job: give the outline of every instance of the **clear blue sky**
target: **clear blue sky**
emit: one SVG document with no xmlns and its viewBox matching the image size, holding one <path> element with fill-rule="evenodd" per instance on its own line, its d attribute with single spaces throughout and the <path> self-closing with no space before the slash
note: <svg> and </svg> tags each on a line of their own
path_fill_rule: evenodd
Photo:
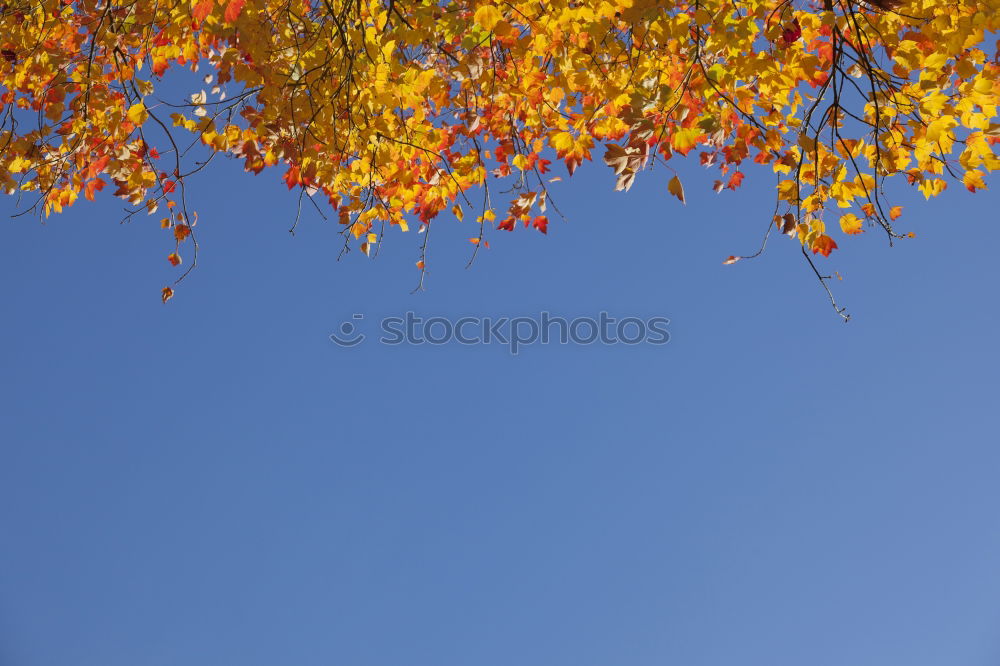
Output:
<svg viewBox="0 0 1000 666">
<path fill-rule="evenodd" d="M 157 294 L 174 273 L 164 258 L 172 246 L 153 216 L 120 226 L 117 199 L 81 205 L 41 226 L 35 218 L 6 219 L 13 202 L 2 198 L 0 449 L 0 663 L 4 666 L 664 666 L 887 666 L 994 666 L 1000 662 L 1000 442 L 997 436 L 997 270 L 993 247 L 998 199 L 991 191 L 969 196 L 957 186 L 930 204 L 904 193 L 906 229 L 919 236 L 891 250 L 876 232 L 840 241 L 842 249 L 820 263 L 846 276 L 834 286 L 855 319 L 842 325 L 790 240 L 777 238 L 763 259 L 722 267 L 722 258 L 754 250 L 773 207 L 772 178 L 751 173 L 740 192 L 711 193 L 711 175 L 686 165 L 687 207 L 666 195 L 667 171 L 642 174 L 630 195 L 615 194 L 603 165 L 589 164 L 555 191 L 570 223 L 553 220 L 548 232 L 492 233 L 474 268 L 464 270 L 474 226 L 441 219 L 433 231 L 428 292 L 413 294 L 418 237 L 393 233 L 375 262 L 356 254 L 338 263 L 337 225 L 307 215 L 294 239 L 287 232 L 295 204 L 274 173 L 249 178 L 223 162 L 204 172 L 191 191 L 200 215 L 201 265 L 165 307 Z M 666 346 L 533 346 L 514 358 L 501 346 L 336 348 L 326 337 L 346 318 L 400 315 L 408 310 L 428 315 L 563 315 L 669 316 L 672 339 Z"/>
</svg>

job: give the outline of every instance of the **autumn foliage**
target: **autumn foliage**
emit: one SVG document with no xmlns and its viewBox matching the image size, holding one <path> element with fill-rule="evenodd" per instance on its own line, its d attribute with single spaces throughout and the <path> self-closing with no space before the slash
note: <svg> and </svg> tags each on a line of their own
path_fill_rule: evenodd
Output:
<svg viewBox="0 0 1000 666">
<path fill-rule="evenodd" d="M 778 175 L 775 231 L 795 238 L 812 254 L 828 255 L 849 236 L 877 227 L 896 239 L 899 209 L 886 200 L 885 181 L 895 175 L 931 198 L 955 181 L 972 192 L 985 187 L 986 172 L 997 169 L 998 42 L 1000 0 L 675 0 L 601 0 L 402 2 L 394 0 L 0 0 L 0 189 L 28 195 L 39 212 L 50 214 L 103 191 L 127 200 L 133 211 L 152 213 L 171 234 L 167 260 L 183 272 L 194 266 L 196 218 L 185 190 L 205 161 L 192 158 L 192 146 L 238 159 L 249 173 L 275 168 L 288 186 L 332 213 L 343 229 L 345 244 L 369 254 L 393 231 L 426 226 L 444 215 L 474 223 L 477 251 L 489 229 L 548 231 L 553 183 L 591 160 L 609 166 L 616 190 L 628 190 L 646 167 L 660 162 L 665 194 L 684 201 L 684 187 L 670 162 L 685 155 L 715 172 L 704 185 L 720 190 L 741 188 L 748 163 L 764 165 Z M 180 100 L 162 96 L 162 80 L 177 67 L 197 71 L 202 83 Z M 417 268 L 424 271 L 425 234 Z"/>
</svg>

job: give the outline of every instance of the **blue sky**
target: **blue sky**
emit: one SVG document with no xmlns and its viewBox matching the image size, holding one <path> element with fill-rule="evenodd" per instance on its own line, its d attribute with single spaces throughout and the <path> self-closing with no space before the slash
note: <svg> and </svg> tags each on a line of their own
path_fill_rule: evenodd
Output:
<svg viewBox="0 0 1000 666">
<path fill-rule="evenodd" d="M 997 200 L 990 191 L 969 196 L 957 186 L 932 203 L 902 192 L 904 230 L 919 236 L 890 250 L 876 232 L 838 240 L 842 249 L 820 263 L 845 276 L 834 287 L 854 319 L 841 324 L 791 240 L 777 237 L 763 258 L 723 267 L 723 257 L 754 251 L 773 208 L 772 178 L 752 172 L 739 192 L 712 193 L 710 176 L 683 165 L 687 207 L 666 194 L 667 171 L 644 172 L 629 195 L 612 192 L 612 174 L 591 163 L 554 191 L 570 222 L 552 221 L 547 236 L 525 229 L 490 234 L 491 247 L 466 271 L 473 225 L 441 219 L 434 228 L 426 292 L 414 294 L 418 236 L 392 233 L 374 262 L 355 253 L 339 263 L 337 225 L 308 216 L 290 238 L 294 202 L 275 173 L 243 177 L 235 164 L 220 163 L 203 172 L 191 191 L 200 217 L 201 264 L 165 307 L 157 294 L 175 273 L 164 259 L 172 245 L 152 216 L 120 226 L 118 201 L 107 197 L 41 223 L 26 217 L 0 222 L 4 250 L 0 464 L 0 663 L 14 666 L 313 665 L 555 666 L 767 664 L 771 666 L 987 666 L 1000 661 L 1000 450 L 995 432 L 997 275 L 991 247 Z M 427 316 L 532 316 L 543 310 L 566 316 L 668 316 L 671 341 L 663 346 L 530 346 L 514 358 L 501 346 L 335 346 L 326 337 L 356 312 L 370 321 L 411 311 Z"/>
</svg>

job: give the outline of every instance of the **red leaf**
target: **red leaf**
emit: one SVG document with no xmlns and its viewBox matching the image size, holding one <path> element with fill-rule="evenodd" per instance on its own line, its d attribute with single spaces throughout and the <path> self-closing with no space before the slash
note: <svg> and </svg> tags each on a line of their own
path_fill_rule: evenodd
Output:
<svg viewBox="0 0 1000 666">
<path fill-rule="evenodd" d="M 799 39 L 802 33 L 801 28 L 797 19 L 795 19 L 789 27 L 787 27 L 783 30 L 782 37 L 785 45 L 790 45 Z"/>
<path fill-rule="evenodd" d="M 301 182 L 299 166 L 293 165 L 289 169 L 284 176 L 285 181 L 289 190 L 290 190 Z"/>
<path fill-rule="evenodd" d="M 230 0 L 226 7 L 224 14 L 224 18 L 227 23 L 234 23 L 239 16 L 245 4 L 246 0 Z"/>
<path fill-rule="evenodd" d="M 214 0 L 200 0 L 194 7 L 192 15 L 195 20 L 199 23 L 203 22 L 206 17 L 211 13 L 214 4 Z"/>
<path fill-rule="evenodd" d="M 170 180 L 163 181 L 163 193 L 169 193 L 173 192 L 176 188 L 175 182 Z"/>
<path fill-rule="evenodd" d="M 536 216 L 532 222 L 532 226 L 542 232 L 543 234 L 547 234 L 547 228 L 548 220 L 546 216 Z"/>
<path fill-rule="evenodd" d="M 429 224 L 443 209 L 446 203 L 442 200 L 426 200 L 418 207 L 418 216 L 422 223 Z"/>
<path fill-rule="evenodd" d="M 740 186 L 744 178 L 744 173 L 739 171 L 735 171 L 730 178 L 726 186 L 727 188 L 735 190 Z"/>
</svg>

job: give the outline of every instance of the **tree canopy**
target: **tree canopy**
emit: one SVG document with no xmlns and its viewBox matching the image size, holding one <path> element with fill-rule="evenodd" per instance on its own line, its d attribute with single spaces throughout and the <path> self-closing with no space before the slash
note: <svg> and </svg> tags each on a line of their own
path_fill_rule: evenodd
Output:
<svg viewBox="0 0 1000 666">
<path fill-rule="evenodd" d="M 172 235 L 169 262 L 187 272 L 195 265 L 194 207 L 184 190 L 207 161 L 199 150 L 236 157 L 253 174 L 274 166 L 303 202 L 332 211 L 343 228 L 345 246 L 369 254 L 391 234 L 449 216 L 478 223 L 472 243 L 485 246 L 485 230 L 527 227 L 546 234 L 553 183 L 576 169 L 596 156 L 613 171 L 613 189 L 627 191 L 645 167 L 662 162 L 666 192 L 684 201 L 684 187 L 669 162 L 688 155 L 715 172 L 703 185 L 718 190 L 741 187 L 747 163 L 767 164 L 778 176 L 773 231 L 797 238 L 810 261 L 837 248 L 837 236 L 881 228 L 891 239 L 903 236 L 893 225 L 902 210 L 888 201 L 884 185 L 894 175 L 932 198 L 955 182 L 973 192 L 985 187 L 985 175 L 1000 166 L 992 148 L 998 142 L 1000 0 L 567 0 L 491 2 L 476 0 L 0 0 L 0 186 L 9 194 L 27 193 L 24 207 L 48 215 L 106 189 L 129 202 L 131 213 L 151 212 Z M 163 77 L 176 67 L 197 71 L 203 82 L 179 100 L 163 95 Z M 416 265 L 423 275 L 427 233 Z"/>
</svg>

